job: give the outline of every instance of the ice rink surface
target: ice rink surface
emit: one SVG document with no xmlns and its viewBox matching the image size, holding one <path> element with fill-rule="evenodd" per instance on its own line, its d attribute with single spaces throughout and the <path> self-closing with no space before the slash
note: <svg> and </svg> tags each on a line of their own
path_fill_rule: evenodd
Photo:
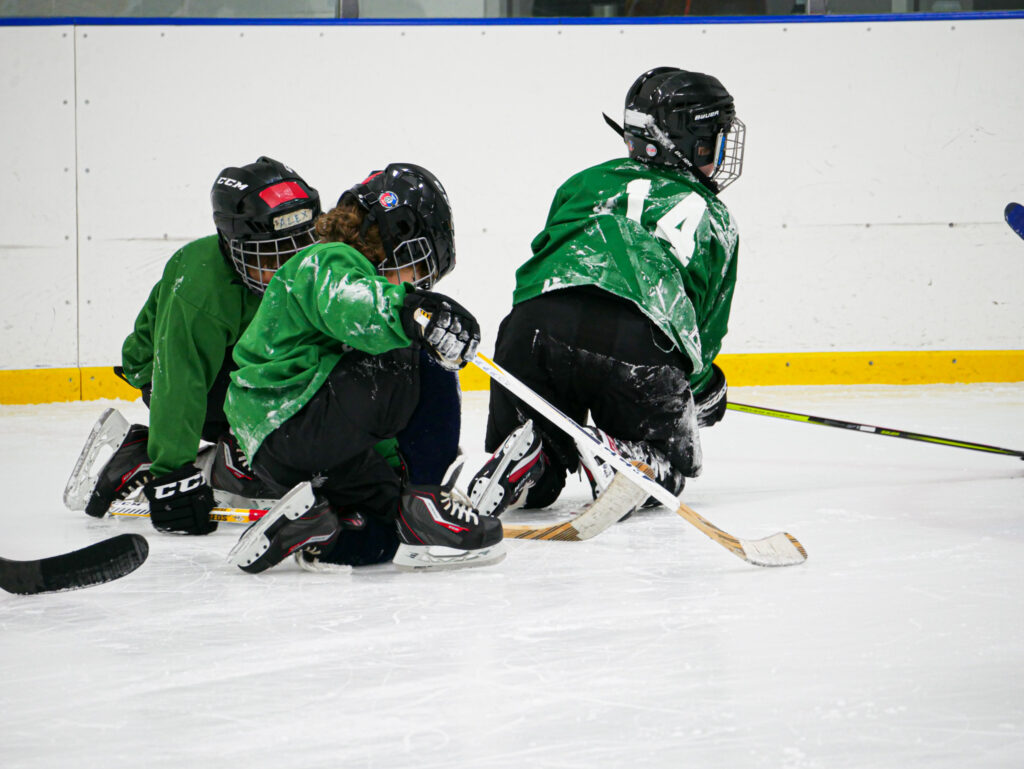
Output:
<svg viewBox="0 0 1024 769">
<path fill-rule="evenodd" d="M 129 530 L 149 539 L 150 558 L 137 572 L 110 584 L 73 592 L 25 597 L 0 593 L 0 767 L 274 767 L 557 768 L 971 768 L 1024 766 L 1024 464 L 1018 459 L 731 412 L 722 424 L 704 432 L 705 473 L 687 486 L 683 500 L 726 531 L 748 539 L 788 530 L 806 545 L 810 560 L 797 568 L 765 569 L 748 566 L 664 508 L 641 512 L 586 543 L 509 541 L 507 559 L 496 566 L 445 573 L 398 573 L 390 565 L 328 575 L 306 573 L 289 561 L 262 576 L 246 575 L 224 560 L 243 528 L 225 523 L 209 538 L 158 535 L 142 520 L 96 519 L 64 509 L 60 495 L 84 439 L 103 406 L 116 405 L 132 420 L 146 419 L 140 401 L 0 407 L 0 468 L 4 488 L 2 556 L 27 559 L 55 555 Z M 1024 384 L 733 389 L 737 401 L 1024 450 Z M 463 435 L 468 475 L 481 464 L 486 395 L 472 392 L 466 396 Z M 574 478 L 556 508 L 541 514 L 511 513 L 510 522 L 549 522 L 565 516 L 589 499 L 588 487 Z"/>
</svg>

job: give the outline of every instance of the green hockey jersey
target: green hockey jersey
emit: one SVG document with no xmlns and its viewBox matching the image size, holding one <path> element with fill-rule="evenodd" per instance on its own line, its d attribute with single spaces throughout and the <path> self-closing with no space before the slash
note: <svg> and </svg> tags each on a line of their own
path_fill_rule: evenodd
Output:
<svg viewBox="0 0 1024 769">
<path fill-rule="evenodd" d="M 725 335 L 736 280 L 738 235 L 727 209 L 716 196 L 686 172 L 646 166 L 630 159 L 614 159 L 573 175 L 556 192 L 544 228 L 531 243 L 534 256 L 517 270 L 514 305 L 547 292 L 575 286 L 592 285 L 634 302 L 692 361 L 691 387 L 699 394 L 712 375 L 711 363 L 719 352 Z"/>
<path fill-rule="evenodd" d="M 393 285 L 377 273 L 373 264 L 350 245 L 334 242 L 313 245 L 296 255 L 277 271 L 265 294 L 259 312 L 234 349 L 234 358 L 239 367 L 232 375 L 225 408 L 233 432 L 251 461 L 266 437 L 296 413 L 316 394 L 342 356 L 353 349 L 376 355 L 411 345 L 403 329 L 400 316 L 406 293 L 406 284 Z M 377 450 L 390 460 L 395 453 L 393 439 L 378 445 Z"/>
<path fill-rule="evenodd" d="M 260 303 L 260 297 L 247 290 L 220 252 L 216 235 L 191 242 L 178 250 L 167 263 L 160 281 L 153 288 L 122 348 L 122 364 L 126 379 L 136 387 L 152 384 L 148 451 L 154 473 L 161 476 L 195 460 L 206 415 L 208 393 L 224 363 L 226 353 L 250 323 Z"/>
</svg>

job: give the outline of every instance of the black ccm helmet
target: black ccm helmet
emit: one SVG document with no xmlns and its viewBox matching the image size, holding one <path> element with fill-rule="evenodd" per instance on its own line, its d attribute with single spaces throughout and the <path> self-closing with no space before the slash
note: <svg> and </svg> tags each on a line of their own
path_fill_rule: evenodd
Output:
<svg viewBox="0 0 1024 769">
<path fill-rule="evenodd" d="M 630 157 L 643 163 L 682 168 L 692 171 L 714 191 L 721 191 L 741 175 L 745 134 L 745 126 L 736 116 L 733 98 L 717 78 L 708 75 L 669 67 L 660 67 L 646 72 L 637 79 L 628 91 L 625 102 L 623 137 L 627 142 Z M 708 165 L 714 166 L 710 173 L 706 174 L 699 169 Z"/>
<path fill-rule="evenodd" d="M 313 226 L 321 211 L 318 192 L 307 184 L 294 170 L 276 160 L 261 155 L 255 162 L 239 167 L 225 168 L 218 176 L 211 190 L 213 217 L 218 234 L 221 251 L 249 289 L 258 294 L 264 293 L 269 276 L 296 253 L 317 241 Z"/>
<path fill-rule="evenodd" d="M 364 211 L 363 232 L 373 223 L 378 226 L 386 255 L 385 259 L 378 267 L 378 272 L 384 276 L 402 271 L 413 276 L 408 281 L 418 288 L 427 290 L 455 267 L 454 231 L 451 209 L 445 189 L 434 175 L 423 167 L 408 163 L 391 163 L 382 171 L 373 172 L 368 178 L 342 194 L 339 204 L 350 195 Z"/>
</svg>

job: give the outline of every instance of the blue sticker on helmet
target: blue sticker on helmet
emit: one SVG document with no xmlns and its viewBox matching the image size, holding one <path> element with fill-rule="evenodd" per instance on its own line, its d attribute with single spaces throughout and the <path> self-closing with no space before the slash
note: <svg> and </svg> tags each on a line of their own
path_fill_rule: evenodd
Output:
<svg viewBox="0 0 1024 769">
<path fill-rule="evenodd" d="M 379 195 L 378 202 L 384 209 L 391 209 L 398 205 L 399 200 L 397 195 L 393 192 L 389 191 L 384 191 Z"/>
</svg>

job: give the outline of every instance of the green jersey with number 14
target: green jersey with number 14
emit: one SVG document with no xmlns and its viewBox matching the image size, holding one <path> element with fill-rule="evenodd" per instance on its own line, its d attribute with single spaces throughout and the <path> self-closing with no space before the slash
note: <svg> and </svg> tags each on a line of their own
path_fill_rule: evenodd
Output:
<svg viewBox="0 0 1024 769">
<path fill-rule="evenodd" d="M 727 326 L 736 277 L 738 234 L 725 205 L 686 172 L 650 167 L 628 159 L 617 159 L 592 167 L 571 177 L 556 191 L 544 230 L 531 243 L 534 256 L 518 269 L 514 305 L 543 293 L 575 286 L 592 285 L 634 302 L 693 362 L 691 386 L 699 394 L 711 376 L 711 363 L 720 350 Z"/>
</svg>

